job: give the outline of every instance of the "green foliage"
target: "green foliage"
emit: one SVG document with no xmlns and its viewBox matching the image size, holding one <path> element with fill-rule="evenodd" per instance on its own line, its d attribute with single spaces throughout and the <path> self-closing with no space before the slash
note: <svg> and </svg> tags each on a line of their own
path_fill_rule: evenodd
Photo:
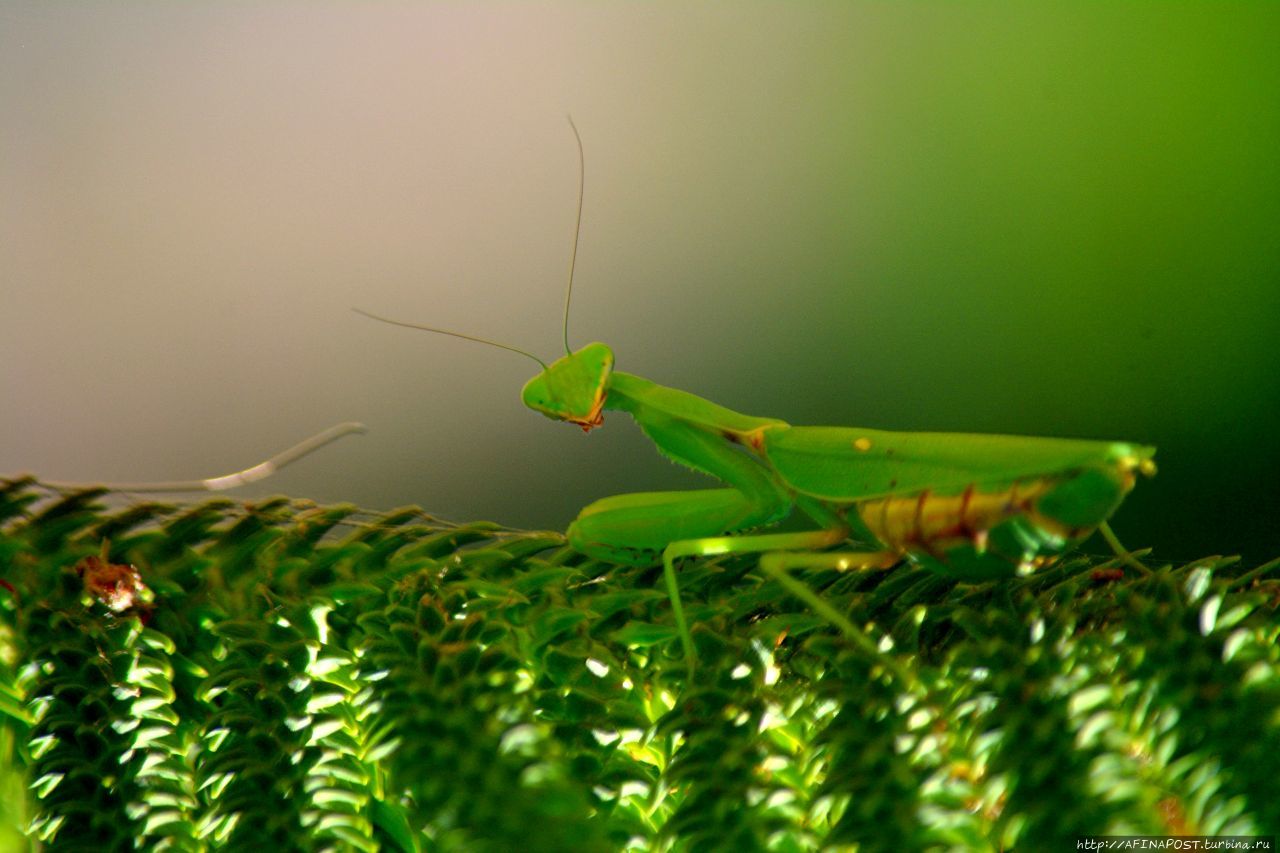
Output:
<svg viewBox="0 0 1280 853">
<path fill-rule="evenodd" d="M 471 851 L 548 850 L 1068 849 L 1077 834 L 1253 834 L 1280 830 L 1280 800 L 1273 796 L 1280 737 L 1280 560 L 1244 573 L 1231 559 L 1212 558 L 1140 575 L 1109 562 L 1077 556 L 1016 580 L 967 585 L 904 566 L 885 572 L 804 571 L 802 579 L 879 641 L 880 654 L 862 652 L 756 569 L 754 557 L 688 560 L 680 574 L 698 653 L 698 671 L 689 678 L 657 568 L 622 568 L 586 559 L 567 549 L 559 535 L 509 531 L 492 524 L 449 525 L 409 509 L 380 514 L 287 500 L 105 508 L 101 491 L 59 495 L 28 479 L 0 484 L 0 848 L 77 850 L 152 849 Z"/>
</svg>

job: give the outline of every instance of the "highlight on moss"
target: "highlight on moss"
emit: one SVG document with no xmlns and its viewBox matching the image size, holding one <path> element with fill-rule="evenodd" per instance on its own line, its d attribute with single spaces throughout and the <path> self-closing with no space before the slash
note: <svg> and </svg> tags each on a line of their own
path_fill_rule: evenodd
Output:
<svg viewBox="0 0 1280 853">
<path fill-rule="evenodd" d="M 109 506 L 105 490 L 61 490 L 22 478 L 0 484 L 0 849 L 77 849 L 538 850 L 863 849 L 1062 849 L 1082 834 L 1260 834 L 1280 828 L 1280 800 L 1271 795 L 1280 739 L 1280 560 L 1249 569 L 1216 556 L 1140 575 L 1111 558 L 1072 557 L 1020 578 L 971 584 L 905 566 L 882 572 L 802 571 L 801 579 L 877 641 L 874 649 L 851 643 L 746 556 L 693 558 L 680 573 L 698 656 L 698 677 L 690 681 L 659 568 L 613 566 L 576 555 L 559 534 L 514 531 L 489 523 L 448 524 L 412 508 L 378 513 L 287 499 Z"/>
</svg>

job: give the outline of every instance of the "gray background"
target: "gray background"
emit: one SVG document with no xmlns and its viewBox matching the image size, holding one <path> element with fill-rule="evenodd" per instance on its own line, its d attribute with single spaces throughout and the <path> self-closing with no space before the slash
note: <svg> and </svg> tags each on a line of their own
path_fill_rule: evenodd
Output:
<svg viewBox="0 0 1280 853">
<path fill-rule="evenodd" d="M 748 412 L 807 423 L 1128 439 L 1159 444 L 1160 476 L 1139 486 L 1116 520 L 1122 537 L 1172 560 L 1239 550 L 1256 559 L 1277 555 L 1277 331 L 1280 327 L 1280 8 L 1274 4 L 690 4 L 604 5 L 4 4 L 0 21 L 0 471 L 68 480 L 184 478 L 239 469 L 337 420 L 364 420 L 371 429 L 239 495 L 284 493 L 382 508 L 413 502 L 446 517 L 562 529 L 585 502 L 610 493 L 702 483 L 663 461 L 620 414 L 589 436 L 521 409 L 518 394 L 533 365 L 509 353 L 375 324 L 349 312 L 351 305 L 556 354 L 576 187 L 576 151 L 563 114 L 572 112 L 587 146 L 587 193 L 571 337 L 610 342 L 622 368 Z"/>
</svg>

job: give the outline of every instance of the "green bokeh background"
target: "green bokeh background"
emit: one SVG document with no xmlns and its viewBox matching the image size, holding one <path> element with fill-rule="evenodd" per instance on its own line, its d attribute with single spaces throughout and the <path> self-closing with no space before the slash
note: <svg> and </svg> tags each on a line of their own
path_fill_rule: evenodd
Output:
<svg viewBox="0 0 1280 853">
<path fill-rule="evenodd" d="M 577 165 L 563 113 L 572 112 L 586 142 L 588 181 L 572 338 L 609 341 L 622 368 L 745 411 L 803 423 L 1124 439 L 1159 445 L 1159 477 L 1139 485 L 1115 522 L 1123 538 L 1173 561 L 1224 551 L 1259 560 L 1280 554 L 1280 454 L 1274 434 L 1280 413 L 1280 4 L 1264 3 L 712 4 L 323 7 L 286 4 L 66 7 L 6 3 L 0 34 L 0 220 L 12 238 L 0 245 L 0 382 L 11 409 L 0 429 L 0 470 L 63 479 L 186 477 L 238 468 L 334 420 L 363 419 L 373 431 L 256 489 L 383 507 L 414 502 L 446 516 L 563 529 L 585 502 L 615 492 L 703 483 L 663 462 L 619 414 L 589 437 L 521 410 L 517 392 L 529 370 L 516 358 L 447 339 L 418 338 L 352 317 L 350 305 L 554 352 Z"/>
</svg>

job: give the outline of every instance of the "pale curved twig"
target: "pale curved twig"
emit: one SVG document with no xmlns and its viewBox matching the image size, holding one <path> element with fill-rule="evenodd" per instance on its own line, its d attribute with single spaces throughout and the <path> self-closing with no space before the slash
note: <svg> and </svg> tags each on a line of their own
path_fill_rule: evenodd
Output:
<svg viewBox="0 0 1280 853">
<path fill-rule="evenodd" d="M 221 491 L 264 479 L 289 464 L 345 436 L 366 431 L 365 425 L 357 422 L 343 422 L 328 428 L 283 451 L 256 465 L 225 475 L 192 480 L 137 482 L 111 482 L 101 483 L 42 481 L 45 485 L 58 489 L 75 489 L 99 487 L 121 492 L 158 492 Z"/>
</svg>

